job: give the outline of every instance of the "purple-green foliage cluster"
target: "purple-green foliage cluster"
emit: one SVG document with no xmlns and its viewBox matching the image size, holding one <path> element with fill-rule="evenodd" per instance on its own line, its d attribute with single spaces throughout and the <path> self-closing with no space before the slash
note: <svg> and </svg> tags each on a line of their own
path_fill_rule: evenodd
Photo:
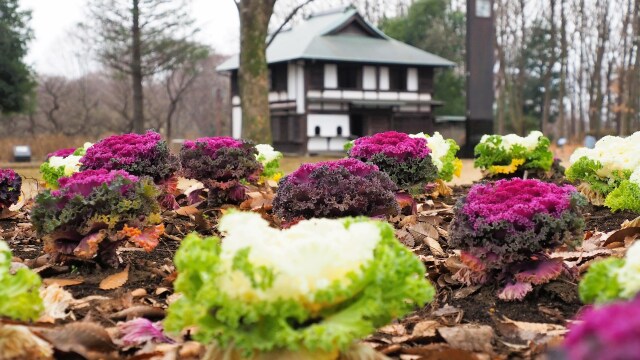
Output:
<svg viewBox="0 0 640 360">
<path fill-rule="evenodd" d="M 257 181 L 262 170 L 262 165 L 256 159 L 257 151 L 254 145 L 248 142 L 227 137 L 208 137 L 185 142 L 181 150 L 180 155 L 183 173 L 185 177 L 201 181 L 208 190 L 208 202 L 212 207 L 226 203 L 241 203 L 245 198 L 245 187 L 242 182 L 253 183 Z"/>
<path fill-rule="evenodd" d="M 618 360 L 637 359 L 640 354 L 640 298 L 631 301 L 616 303 L 601 307 L 593 307 L 586 310 L 579 316 L 578 321 L 573 323 L 564 343 L 564 347 L 568 360 Z"/>
<path fill-rule="evenodd" d="M 157 183 L 170 178 L 178 170 L 179 166 L 177 157 L 171 154 L 167 144 L 157 132 L 148 131 L 144 134 L 127 134 L 110 136 L 98 142 L 87 149 L 86 153 L 80 161 L 82 165 L 80 171 L 101 169 L 110 170 L 123 170 L 135 176 L 149 176 Z"/>
<path fill-rule="evenodd" d="M 273 210 L 276 215 L 288 222 L 300 219 L 307 219 L 318 217 L 334 218 L 349 216 L 374 216 L 394 215 L 400 212 L 395 197 L 396 185 L 387 174 L 379 171 L 378 167 L 355 159 L 343 159 L 332 161 L 304 164 L 298 169 L 280 180 L 278 190 L 273 203 Z"/>
<path fill-rule="evenodd" d="M 11 169 L 0 169 L 0 210 L 4 209 L 9 207 L 17 202 L 19 198 L 21 193 L 22 179 L 16 172 Z"/>
<path fill-rule="evenodd" d="M 437 179 L 438 171 L 431 159 L 430 150 L 426 145 L 426 138 L 413 138 L 404 133 L 389 131 L 356 139 L 348 153 L 349 157 L 376 165 L 382 171 L 388 174 L 391 179 L 400 187 L 407 188 L 417 185 L 424 185 Z"/>
<path fill-rule="evenodd" d="M 157 200 L 158 190 L 149 177 L 140 179 L 121 170 L 88 170 L 74 174 L 69 177 L 60 179 L 60 189 L 52 191 L 47 189 L 37 195 L 30 219 L 39 235 L 44 237 L 45 251 L 58 259 L 61 255 L 89 259 L 96 255 L 102 263 L 114 266 L 117 264 L 116 247 L 127 239 L 126 228 L 143 230 L 160 222 L 160 208 Z"/>
<path fill-rule="evenodd" d="M 549 259 L 546 253 L 564 244 L 571 246 L 578 245 L 585 223 L 579 208 L 586 200 L 571 186 L 561 186 L 536 180 L 525 180 L 516 178 L 473 186 L 465 198 L 460 199 L 455 208 L 455 216 L 451 225 L 450 246 L 462 249 L 461 260 L 468 266 L 455 276 L 466 283 L 483 283 L 492 278 L 501 279 L 506 285 L 499 295 L 501 299 L 510 300 L 522 299 L 532 289 L 532 285 L 542 284 L 560 276 L 564 268 L 561 261 Z"/>
<path fill-rule="evenodd" d="M 60 149 L 55 151 L 48 154 L 47 154 L 46 158 L 48 159 L 54 156 L 60 157 L 64 157 L 63 158 L 73 154 L 75 152 L 76 148 L 63 148 L 65 149 Z"/>
</svg>

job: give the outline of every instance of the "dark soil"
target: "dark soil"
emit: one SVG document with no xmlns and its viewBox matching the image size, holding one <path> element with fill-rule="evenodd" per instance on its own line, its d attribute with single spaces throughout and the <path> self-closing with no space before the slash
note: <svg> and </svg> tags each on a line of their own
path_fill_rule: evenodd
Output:
<svg viewBox="0 0 640 360">
<path fill-rule="evenodd" d="M 612 212 L 609 208 L 601 206 L 596 206 L 589 204 L 583 208 L 586 224 L 585 229 L 590 230 L 597 230 L 603 232 L 607 232 L 617 230 L 625 220 L 632 220 L 640 216 L 639 214 L 629 211 L 624 211 Z"/>
</svg>

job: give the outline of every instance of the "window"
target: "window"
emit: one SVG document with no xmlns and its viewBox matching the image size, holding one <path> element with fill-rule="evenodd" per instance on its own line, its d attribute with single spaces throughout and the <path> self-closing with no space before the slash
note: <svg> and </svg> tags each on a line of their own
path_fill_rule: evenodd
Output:
<svg viewBox="0 0 640 360">
<path fill-rule="evenodd" d="M 288 69 L 287 64 L 277 64 L 270 67 L 269 71 L 270 81 L 269 85 L 270 91 L 277 91 L 275 92 L 287 91 L 287 77 Z"/>
<path fill-rule="evenodd" d="M 315 126 L 314 133 L 317 136 L 321 135 L 320 134 L 321 129 L 320 128 L 319 126 Z"/>
<path fill-rule="evenodd" d="M 343 127 L 339 126 L 337 128 L 337 134 L 338 136 L 342 136 L 342 128 Z"/>
<path fill-rule="evenodd" d="M 361 66 L 346 64 L 338 65 L 338 87 L 342 89 L 361 89 L 362 85 L 362 70 Z"/>
<path fill-rule="evenodd" d="M 391 67 L 389 70 L 389 86 L 390 90 L 399 91 L 405 91 L 407 88 L 407 72 L 406 68 L 400 67 Z"/>
</svg>

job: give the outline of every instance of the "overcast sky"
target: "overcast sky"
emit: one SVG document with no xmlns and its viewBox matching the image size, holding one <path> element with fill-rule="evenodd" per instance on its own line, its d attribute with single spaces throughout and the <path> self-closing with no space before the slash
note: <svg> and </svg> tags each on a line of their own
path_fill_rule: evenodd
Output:
<svg viewBox="0 0 640 360">
<path fill-rule="evenodd" d="M 31 25 L 34 31 L 35 38 L 30 44 L 30 49 L 27 60 L 38 72 L 66 75 L 73 75 L 73 70 L 69 60 L 72 56 L 72 47 L 65 39 L 69 31 L 73 31 L 74 25 L 83 20 L 86 13 L 86 4 L 89 0 L 21 0 L 21 7 L 32 10 L 32 18 Z M 217 53 L 233 54 L 238 52 L 239 36 L 239 22 L 237 10 L 232 0 L 192 0 L 191 9 L 197 24 L 201 29 L 198 40 L 213 47 Z"/>
</svg>

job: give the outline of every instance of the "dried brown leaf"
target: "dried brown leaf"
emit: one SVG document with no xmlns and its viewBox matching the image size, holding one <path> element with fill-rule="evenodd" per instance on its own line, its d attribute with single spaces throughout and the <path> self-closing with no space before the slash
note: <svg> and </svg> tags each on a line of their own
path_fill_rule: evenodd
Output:
<svg viewBox="0 0 640 360">
<path fill-rule="evenodd" d="M 640 217 L 638 217 L 632 220 L 626 220 L 622 223 L 621 228 L 623 229 L 631 227 L 640 227 Z"/>
<path fill-rule="evenodd" d="M 59 351 L 67 353 L 75 353 L 80 355 L 89 360 L 98 359 L 117 359 L 116 347 L 108 333 L 103 326 L 96 323 L 88 322 L 76 322 L 70 323 L 62 327 L 44 331 L 42 335 L 46 339 Z"/>
<path fill-rule="evenodd" d="M 200 211 L 196 206 L 192 205 L 188 205 L 179 208 L 173 211 L 178 215 L 183 216 L 187 216 L 194 215 L 200 212 Z"/>
<path fill-rule="evenodd" d="M 103 290 L 110 290 L 118 288 L 124 285 L 128 281 L 129 273 L 129 265 L 127 265 L 125 269 L 121 272 L 108 276 L 101 281 L 98 287 Z"/>
<path fill-rule="evenodd" d="M 429 248 L 432 254 L 437 257 L 444 257 L 447 255 L 446 254 L 442 248 L 437 240 L 429 236 L 427 236 L 422 239 L 422 240 Z"/>
<path fill-rule="evenodd" d="M 450 327 L 442 327 L 438 329 L 438 333 L 442 336 L 449 345 L 454 348 L 469 351 L 478 351 L 488 353 L 492 353 L 493 351 L 492 345 L 495 335 L 493 330 L 490 326 L 484 325 L 466 324 Z"/>
<path fill-rule="evenodd" d="M 84 279 L 81 277 L 73 279 L 61 278 L 46 278 L 42 280 L 43 284 L 48 286 L 57 285 L 61 287 L 78 285 L 84 283 Z"/>
</svg>

